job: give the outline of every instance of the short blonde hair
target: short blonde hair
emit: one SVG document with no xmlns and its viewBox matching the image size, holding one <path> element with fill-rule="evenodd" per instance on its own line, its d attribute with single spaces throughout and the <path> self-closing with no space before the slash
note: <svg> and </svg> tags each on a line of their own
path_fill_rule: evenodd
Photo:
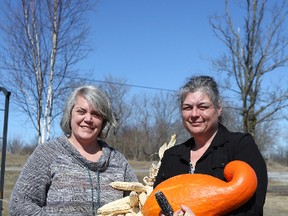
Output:
<svg viewBox="0 0 288 216">
<path fill-rule="evenodd" d="M 98 137 L 103 139 L 107 137 L 109 133 L 111 128 L 116 128 L 117 122 L 114 114 L 112 110 L 112 106 L 110 100 L 108 96 L 105 92 L 94 86 L 90 85 L 86 85 L 77 88 L 71 93 L 64 107 L 63 114 L 60 124 L 61 128 L 65 135 L 69 137 L 72 133 L 71 128 L 71 112 L 74 106 L 78 96 L 82 96 L 88 103 L 92 107 L 96 110 L 102 115 L 103 119 L 103 124 L 102 129 Z"/>
</svg>

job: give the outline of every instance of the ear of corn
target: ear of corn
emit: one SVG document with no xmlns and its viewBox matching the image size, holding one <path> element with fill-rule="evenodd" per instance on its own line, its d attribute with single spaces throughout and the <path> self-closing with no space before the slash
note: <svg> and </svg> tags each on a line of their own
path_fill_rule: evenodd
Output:
<svg viewBox="0 0 288 216">
<path fill-rule="evenodd" d="M 131 209 L 130 202 L 130 196 L 129 198 L 128 196 L 121 199 L 116 200 L 107 204 L 103 206 L 97 210 L 97 214 L 109 215 L 110 214 L 114 215 L 116 214 L 127 213 Z"/>
<path fill-rule="evenodd" d="M 165 151 L 171 147 L 175 145 L 176 141 L 176 134 L 172 135 L 170 140 L 168 144 L 166 143 L 165 143 L 159 148 L 158 155 L 160 159 L 159 161 L 161 161 L 161 160 L 163 156 Z"/>
<path fill-rule="evenodd" d="M 173 216 L 173 211 L 174 213 L 173 209 L 166 198 L 164 194 L 160 191 L 159 191 L 155 193 L 155 197 L 157 202 L 161 209 L 163 214 L 166 216 Z"/>
<path fill-rule="evenodd" d="M 145 192 L 147 189 L 142 183 L 138 182 L 121 182 L 118 181 L 110 183 L 110 187 L 111 186 L 116 189 L 119 190 L 130 191 L 141 192 Z"/>
<path fill-rule="evenodd" d="M 98 209 L 97 214 L 99 216 L 142 216 L 141 210 L 147 198 L 153 190 L 153 185 L 160 166 L 160 160 L 157 165 L 152 163 L 152 164 L 149 170 L 149 176 L 144 177 L 143 180 L 144 184 L 137 182 L 123 182 L 117 181 L 110 183 L 110 186 L 118 190 L 127 191 L 131 191 L 129 196 L 116 200 L 105 205 Z M 164 143 L 159 150 L 158 154 L 160 159 L 163 157 L 164 151 L 174 145 L 176 141 L 176 134 L 172 135 L 169 143 Z"/>
<path fill-rule="evenodd" d="M 131 207 L 134 207 L 139 206 L 139 201 L 138 194 L 134 191 L 132 191 L 129 196 L 129 203 Z"/>
<path fill-rule="evenodd" d="M 139 200 L 141 209 L 144 204 L 147 198 L 147 194 L 144 192 L 143 192 L 139 194 Z"/>
<path fill-rule="evenodd" d="M 131 208 L 131 206 L 129 204 L 125 203 L 125 204 L 109 206 L 105 206 L 105 205 L 100 208 L 97 210 L 97 214 L 108 215 L 117 215 L 125 213 L 128 213 Z M 103 207 L 105 208 L 102 208 Z"/>
</svg>

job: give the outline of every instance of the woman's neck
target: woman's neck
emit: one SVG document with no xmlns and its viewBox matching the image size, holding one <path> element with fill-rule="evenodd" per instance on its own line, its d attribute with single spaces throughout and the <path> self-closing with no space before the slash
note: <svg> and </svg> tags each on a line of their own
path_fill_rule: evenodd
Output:
<svg viewBox="0 0 288 216">
<path fill-rule="evenodd" d="M 213 139 L 215 136 L 217 132 L 216 130 L 207 140 L 207 136 L 203 137 L 194 137 L 195 143 L 195 144 L 190 151 L 190 162 L 195 169 L 197 161 L 202 157 L 211 144 Z"/>
<path fill-rule="evenodd" d="M 97 140 L 93 141 L 94 142 L 85 143 L 81 143 L 76 139 L 73 137 L 69 137 L 68 139 L 73 146 L 77 149 L 80 154 L 88 160 L 95 162 L 99 159 L 102 153 L 102 149 Z"/>
<path fill-rule="evenodd" d="M 196 151 L 200 149 L 205 148 L 207 149 L 210 145 L 216 134 L 218 130 L 217 130 L 212 133 L 211 134 L 210 136 L 206 134 L 207 135 L 203 135 L 195 136 L 194 135 L 195 145 L 192 150 Z"/>
</svg>

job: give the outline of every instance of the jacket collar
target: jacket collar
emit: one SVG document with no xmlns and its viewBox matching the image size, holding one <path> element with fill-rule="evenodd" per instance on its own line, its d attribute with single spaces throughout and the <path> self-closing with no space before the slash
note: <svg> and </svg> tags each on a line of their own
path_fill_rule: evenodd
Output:
<svg viewBox="0 0 288 216">
<path fill-rule="evenodd" d="M 214 149 L 226 143 L 229 139 L 229 132 L 227 128 L 223 125 L 220 123 L 219 122 L 218 129 L 218 130 L 211 144 L 207 150 L 204 154 L 205 155 L 207 154 Z M 189 161 L 190 159 L 190 151 L 195 144 L 194 138 L 192 136 L 191 138 L 184 142 L 184 143 L 177 146 L 177 151 L 170 152 L 170 154 L 177 155 L 179 156 L 183 159 Z"/>
<path fill-rule="evenodd" d="M 213 139 L 211 144 L 209 148 L 212 147 L 216 147 L 221 145 L 225 143 L 229 140 L 229 131 L 225 126 L 220 123 L 218 125 L 218 130 L 214 138 Z M 195 141 L 193 137 L 183 143 L 186 147 L 185 149 L 187 148 L 191 148 L 190 149 L 195 145 Z"/>
<path fill-rule="evenodd" d="M 209 148 L 212 147 L 212 148 L 215 147 L 222 145 L 228 141 L 229 139 L 229 133 L 230 133 L 228 129 L 220 123 L 219 122 L 218 129 L 218 130 Z"/>
<path fill-rule="evenodd" d="M 227 142 L 228 142 L 229 138 L 229 132 L 227 128 L 221 124 L 219 122 L 218 130 L 211 144 L 203 155 L 202 157 L 208 154 L 216 149 L 217 149 L 217 147 L 221 146 Z"/>
</svg>

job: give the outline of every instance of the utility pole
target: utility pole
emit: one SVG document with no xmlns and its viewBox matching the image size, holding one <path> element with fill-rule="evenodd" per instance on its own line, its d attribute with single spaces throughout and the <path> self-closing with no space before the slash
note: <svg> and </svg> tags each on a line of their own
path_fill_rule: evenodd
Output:
<svg viewBox="0 0 288 216">
<path fill-rule="evenodd" d="M 4 178 L 5 170 L 6 152 L 7 140 L 8 122 L 8 118 L 9 104 L 9 100 L 11 93 L 4 88 L 2 87 L 0 87 L 0 92 L 3 92 L 5 96 L 5 106 L 4 110 L 2 109 L 0 109 L 0 111 L 4 111 L 4 121 L 3 130 L 2 143 L 2 150 L 1 167 L 0 186 L 0 216 L 2 216 L 3 205 L 4 189 Z"/>
</svg>

